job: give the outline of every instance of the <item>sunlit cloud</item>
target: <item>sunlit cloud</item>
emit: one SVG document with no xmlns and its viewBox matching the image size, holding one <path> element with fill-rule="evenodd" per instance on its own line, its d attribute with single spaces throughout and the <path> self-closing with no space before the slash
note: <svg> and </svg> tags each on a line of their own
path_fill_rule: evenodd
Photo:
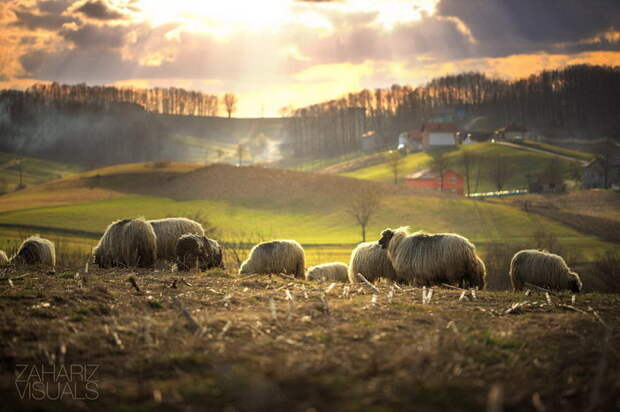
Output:
<svg viewBox="0 0 620 412">
<path fill-rule="evenodd" d="M 364 88 L 388 87 L 395 83 L 417 86 L 437 76 L 475 70 L 506 78 L 522 77 L 543 69 L 578 63 L 619 65 L 620 47 L 620 11 L 614 0 L 597 0 L 597 8 L 579 0 L 549 0 L 545 2 L 508 2 L 497 0 L 335 0 L 331 1 L 283 0 L 204 2 L 188 0 L 4 0 L 0 13 L 0 87 L 24 87 L 36 81 L 169 87 L 174 86 L 220 94 L 230 91 L 239 94 L 239 115 L 276 115 L 282 106 L 291 105 L 298 107 L 338 97 L 342 94 Z M 564 11 L 558 15 L 556 6 L 561 3 Z"/>
</svg>

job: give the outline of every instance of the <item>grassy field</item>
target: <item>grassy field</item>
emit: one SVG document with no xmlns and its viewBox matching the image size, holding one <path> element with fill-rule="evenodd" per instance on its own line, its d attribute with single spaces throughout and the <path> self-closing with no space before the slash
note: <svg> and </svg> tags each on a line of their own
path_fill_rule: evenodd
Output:
<svg viewBox="0 0 620 412">
<path fill-rule="evenodd" d="M 77 166 L 69 165 L 37 158 L 21 156 L 16 156 L 15 154 L 3 153 L 0 152 L 0 193 L 7 192 L 15 189 L 19 183 L 19 168 L 18 159 L 21 159 L 22 177 L 22 183 L 29 186 L 64 177 L 84 170 Z"/>
<path fill-rule="evenodd" d="M 603 411 L 616 409 L 620 400 L 620 360 L 616 348 L 620 347 L 620 333 L 608 326 L 620 324 L 620 296 L 583 294 L 573 303 L 569 295 L 552 295 L 548 301 L 544 295 L 478 291 L 475 298 L 459 299 L 462 291 L 434 288 L 430 302 L 422 303 L 422 289 L 378 284 L 378 292 L 367 287 L 321 284 L 277 277 L 241 278 L 217 271 L 185 274 L 145 271 L 92 271 L 76 276 L 75 270 L 59 271 L 51 275 L 45 271 L 5 272 L 0 283 L 0 336 L 0 395 L 7 410 L 75 409 L 116 410 L 313 410 L 520 411 L 524 410 Z M 133 289 L 128 278 L 133 277 L 140 290 Z"/>
<path fill-rule="evenodd" d="M 400 169 L 400 180 L 408 174 L 422 169 L 431 167 L 434 155 L 442 154 L 447 158 L 448 167 L 464 175 L 463 158 L 463 153 L 468 152 L 477 157 L 474 161 L 471 173 L 471 180 L 472 192 L 484 192 L 496 190 L 496 186 L 489 175 L 490 162 L 496 159 L 501 159 L 508 167 L 509 176 L 504 185 L 504 189 L 528 188 L 526 174 L 535 174 L 543 171 L 550 166 L 553 156 L 490 143 L 479 143 L 470 145 L 410 154 L 404 157 Z M 386 182 L 393 182 L 394 177 L 387 161 L 382 163 L 342 173 L 343 176 Z M 568 160 L 560 159 L 557 160 L 561 173 L 568 175 L 574 162 Z"/>
<path fill-rule="evenodd" d="M 367 230 L 369 240 L 376 239 L 384 228 L 408 225 L 414 230 L 459 233 L 474 241 L 485 259 L 495 245 L 503 244 L 533 247 L 539 232 L 553 237 L 558 246 L 576 256 L 574 260 L 579 262 L 594 261 L 604 251 L 613 249 L 614 245 L 579 228 L 575 229 L 544 216 L 526 211 L 519 205 L 446 196 L 410 194 L 391 184 L 374 183 L 341 177 L 253 167 L 241 168 L 219 165 L 205 167 L 197 164 L 157 164 L 148 163 L 119 166 L 91 171 L 0 197 L 0 247 L 14 251 L 18 240 L 38 231 L 64 246 L 58 248 L 59 262 L 76 263 L 75 254 L 81 254 L 78 262 L 85 262 L 94 242 L 112 221 L 128 217 L 158 218 L 172 216 L 186 216 L 216 229 L 211 235 L 236 249 L 243 259 L 251 244 L 275 238 L 295 239 L 303 244 L 308 253 L 307 266 L 330 261 L 348 262 L 351 250 L 361 239 L 360 229 L 347 211 L 348 196 L 356 190 L 370 185 L 382 193 L 382 205 L 371 220 Z M 496 270 L 503 276 L 506 268 L 498 266 Z"/>
</svg>

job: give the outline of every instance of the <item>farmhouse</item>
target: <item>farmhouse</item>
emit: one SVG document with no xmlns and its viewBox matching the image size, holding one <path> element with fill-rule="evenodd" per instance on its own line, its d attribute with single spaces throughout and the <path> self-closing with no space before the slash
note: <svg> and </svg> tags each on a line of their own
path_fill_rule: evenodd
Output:
<svg viewBox="0 0 620 412">
<path fill-rule="evenodd" d="M 496 130 L 494 134 L 497 139 L 513 141 L 518 141 L 526 139 L 528 136 L 528 131 L 525 127 L 518 125 L 514 123 L 511 123 L 503 128 Z"/>
<path fill-rule="evenodd" d="M 422 190 L 437 191 L 449 192 L 461 195 L 464 193 L 464 178 L 459 174 L 454 171 L 449 169 L 444 172 L 443 177 L 436 171 L 429 169 L 425 169 L 406 176 L 404 181 L 405 185 Z"/>
<path fill-rule="evenodd" d="M 425 150 L 436 147 L 452 146 L 456 145 L 456 135 L 458 131 L 458 128 L 455 123 L 449 122 L 445 123 L 428 123 L 424 124 L 421 130 L 423 137 L 423 147 Z"/>
<path fill-rule="evenodd" d="M 601 188 L 620 188 L 620 155 L 616 154 L 595 159 L 591 161 L 584 167 L 584 171 L 582 185 L 584 189 Z"/>
<path fill-rule="evenodd" d="M 528 189 L 529 193 L 562 193 L 566 191 L 566 186 L 560 173 L 539 173 L 537 174 L 527 174 L 526 176 L 528 183 Z"/>
</svg>

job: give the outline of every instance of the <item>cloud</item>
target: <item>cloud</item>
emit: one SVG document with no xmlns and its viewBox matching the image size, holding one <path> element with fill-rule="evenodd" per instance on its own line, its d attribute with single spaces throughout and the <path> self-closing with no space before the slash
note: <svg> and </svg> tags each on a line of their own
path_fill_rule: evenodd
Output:
<svg viewBox="0 0 620 412">
<path fill-rule="evenodd" d="M 97 48 L 121 48 L 124 44 L 124 37 L 130 29 L 122 26 L 99 26 L 91 24 L 86 24 L 76 29 L 64 28 L 58 33 L 65 39 L 71 42 L 76 46 L 82 49 Z"/>
<path fill-rule="evenodd" d="M 575 51 L 583 50 L 586 46 L 582 43 L 583 39 L 595 37 L 620 26 L 620 9 L 616 0 L 588 0 L 503 1 L 497 0 L 441 0 L 437 8 L 437 15 L 458 18 L 468 28 L 478 44 L 472 51 L 472 56 L 485 57 L 499 57 L 541 51 L 558 51 L 558 47 L 570 52 L 570 44 L 582 44 Z M 620 50 L 620 44 L 616 42 L 609 42 L 605 47 Z M 602 44 L 590 43 L 590 50 L 599 50 Z"/>
<path fill-rule="evenodd" d="M 107 3 L 102 0 L 93 0 L 85 3 L 74 11 L 81 13 L 90 18 L 100 20 L 114 20 L 121 19 L 125 18 L 125 15 L 109 6 Z"/>
<path fill-rule="evenodd" d="M 47 1 L 39 1 L 37 4 L 38 10 L 43 13 L 56 14 L 62 14 L 66 10 L 67 10 L 72 3 L 72 1 L 58 0 L 51 0 Z"/>
<path fill-rule="evenodd" d="M 75 17 L 49 13 L 38 14 L 23 10 L 15 10 L 14 13 L 17 19 L 15 22 L 11 23 L 12 26 L 23 27 L 32 30 L 42 29 L 52 31 L 60 29 L 65 24 L 80 21 Z"/>
</svg>

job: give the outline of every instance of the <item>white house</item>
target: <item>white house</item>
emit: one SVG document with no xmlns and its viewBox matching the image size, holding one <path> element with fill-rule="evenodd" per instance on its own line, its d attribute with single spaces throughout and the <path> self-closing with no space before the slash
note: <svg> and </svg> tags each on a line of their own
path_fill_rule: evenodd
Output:
<svg viewBox="0 0 620 412">
<path fill-rule="evenodd" d="M 421 130 L 424 137 L 423 143 L 424 149 L 427 149 L 435 147 L 453 146 L 457 144 L 456 139 L 456 135 L 458 131 L 458 128 L 455 123 L 449 122 L 443 123 L 425 123 Z"/>
</svg>

